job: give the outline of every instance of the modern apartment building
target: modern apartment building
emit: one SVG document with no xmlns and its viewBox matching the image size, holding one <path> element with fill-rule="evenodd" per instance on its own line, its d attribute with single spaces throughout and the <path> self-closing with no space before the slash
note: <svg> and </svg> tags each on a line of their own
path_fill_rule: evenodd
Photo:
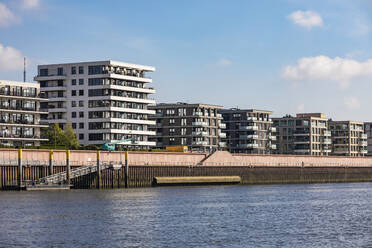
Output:
<svg viewBox="0 0 372 248">
<path fill-rule="evenodd" d="M 219 106 L 206 104 L 169 103 L 168 103 L 163 103 L 153 106 L 149 106 L 149 109 L 156 111 L 155 115 L 149 117 L 150 119 L 156 121 L 156 135 L 155 140 L 158 148 L 164 148 L 168 146 L 188 146 L 189 151 L 201 151 L 210 152 L 225 148 L 226 144 L 221 142 L 221 138 L 225 138 L 226 134 L 221 131 L 225 128 L 225 124 L 221 123 L 222 117 L 217 111 L 223 107 Z"/>
<path fill-rule="evenodd" d="M 276 145 L 272 143 L 277 138 L 272 134 L 276 131 L 272 124 L 270 116 L 273 112 L 269 111 L 252 109 L 241 109 L 233 108 L 231 109 L 224 109 L 219 111 L 222 115 L 223 119 L 222 122 L 226 124 L 226 137 L 222 140 L 227 143 L 227 148 L 229 152 L 234 153 L 268 154 L 272 153 L 276 149 Z"/>
<path fill-rule="evenodd" d="M 364 124 L 364 128 L 365 134 L 367 137 L 367 154 L 365 155 L 369 156 L 372 156 L 372 122 L 365 122 Z"/>
<path fill-rule="evenodd" d="M 311 155 L 319 156 L 328 155 L 331 153 L 332 146 L 331 133 L 328 128 L 328 120 L 323 113 L 303 113 L 295 115 L 297 116 L 295 117 L 288 115 L 281 118 L 273 118 L 273 124 L 276 128 L 277 142 L 276 140 L 277 148 L 277 152 L 280 154 L 288 154 Z"/>
<path fill-rule="evenodd" d="M 49 100 L 42 103 L 42 109 L 50 112 L 43 122 L 49 124 L 58 123 L 63 129 L 67 122 L 71 122 L 81 145 L 98 145 L 108 142 L 118 142 L 123 139 L 133 139 L 130 141 L 118 143 L 120 145 L 137 148 L 148 148 L 156 144 L 147 139 L 156 133 L 149 130 L 149 126 L 156 123 L 148 119 L 148 115 L 156 112 L 147 108 L 149 104 L 155 104 L 154 100 L 149 98 L 149 94 L 154 94 L 156 90 L 145 86 L 152 82 L 151 78 L 147 77 L 147 73 L 155 71 L 154 67 L 126 63 L 108 60 L 104 61 L 58 64 L 38 65 L 38 74 L 34 79 L 40 83 L 41 91 L 45 92 Z"/>
<path fill-rule="evenodd" d="M 4 146 L 40 146 L 40 141 L 47 141 L 47 139 L 40 139 L 40 128 L 49 126 L 40 125 L 40 115 L 45 113 L 40 112 L 40 93 L 39 84 L 35 83 L 20 82 L 0 80 L 0 111 L 1 115 L 0 124 L 0 144 Z"/>
<path fill-rule="evenodd" d="M 329 124 L 330 130 L 332 134 L 332 155 L 349 156 L 363 156 L 367 154 L 367 134 L 364 133 L 364 122 L 346 121 L 330 121 Z"/>
</svg>

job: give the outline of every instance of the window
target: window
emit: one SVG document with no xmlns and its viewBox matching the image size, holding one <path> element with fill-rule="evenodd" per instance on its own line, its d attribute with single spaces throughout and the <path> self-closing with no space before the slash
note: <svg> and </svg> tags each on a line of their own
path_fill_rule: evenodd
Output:
<svg viewBox="0 0 372 248">
<path fill-rule="evenodd" d="M 71 74 L 76 74 L 76 67 L 71 67 Z"/>
<path fill-rule="evenodd" d="M 84 101 L 80 100 L 82 101 L 79 101 L 79 107 L 84 107 Z"/>
<path fill-rule="evenodd" d="M 84 123 L 79 123 L 79 129 L 84 129 Z"/>
<path fill-rule="evenodd" d="M 84 83 L 84 79 L 79 79 L 79 85 L 83 85 Z"/>
<path fill-rule="evenodd" d="M 79 138 L 80 140 L 84 139 L 84 134 L 79 134 Z"/>
<path fill-rule="evenodd" d="M 47 68 L 45 69 L 40 69 L 40 76 L 48 76 L 48 69 Z"/>
<path fill-rule="evenodd" d="M 175 123 L 175 119 L 169 119 L 169 124 L 174 124 Z"/>
<path fill-rule="evenodd" d="M 84 118 L 84 112 L 79 112 L 79 118 Z"/>
<path fill-rule="evenodd" d="M 187 125 L 187 119 L 181 119 L 181 126 Z"/>
<path fill-rule="evenodd" d="M 61 67 L 60 66 L 57 70 L 57 74 L 59 75 L 63 75 L 63 68 Z"/>
<path fill-rule="evenodd" d="M 103 66 L 88 66 L 88 74 L 90 75 L 99 74 L 103 74 Z"/>
<path fill-rule="evenodd" d="M 71 96 L 76 96 L 76 90 L 72 90 L 71 92 Z"/>
<path fill-rule="evenodd" d="M 104 78 L 89 78 L 88 81 L 88 85 L 92 86 L 95 85 L 103 85 L 104 80 L 102 79 Z"/>
<path fill-rule="evenodd" d="M 76 123 L 72 123 L 72 128 L 75 129 L 76 129 Z"/>
<path fill-rule="evenodd" d="M 76 85 L 76 79 L 72 79 L 71 81 L 71 85 Z"/>
<path fill-rule="evenodd" d="M 84 74 L 84 67 L 83 66 L 79 66 L 79 74 Z"/>
<path fill-rule="evenodd" d="M 84 90 L 79 90 L 79 96 L 84 96 Z"/>
<path fill-rule="evenodd" d="M 71 116 L 72 118 L 76 118 L 76 112 L 71 112 Z"/>
<path fill-rule="evenodd" d="M 71 101 L 71 107 L 76 107 L 76 101 Z"/>
</svg>

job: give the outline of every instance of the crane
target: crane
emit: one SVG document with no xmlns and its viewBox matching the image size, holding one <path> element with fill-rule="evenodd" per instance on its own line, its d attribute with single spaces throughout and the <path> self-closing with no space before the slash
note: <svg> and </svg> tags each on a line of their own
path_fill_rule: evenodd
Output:
<svg viewBox="0 0 372 248">
<path fill-rule="evenodd" d="M 115 145 L 121 143 L 131 141 L 131 144 L 135 144 L 135 140 L 134 142 L 133 138 L 127 138 L 129 139 L 124 139 L 111 142 L 107 142 L 102 145 L 101 148 L 102 150 L 111 151 L 115 151 Z"/>
</svg>

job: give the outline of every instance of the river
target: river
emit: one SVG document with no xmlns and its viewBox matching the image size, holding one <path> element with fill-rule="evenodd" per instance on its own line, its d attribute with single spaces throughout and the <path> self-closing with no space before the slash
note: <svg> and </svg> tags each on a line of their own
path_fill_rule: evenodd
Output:
<svg viewBox="0 0 372 248">
<path fill-rule="evenodd" d="M 347 184 L 261 185 L 253 186 L 227 186 L 177 187 L 107 190 L 73 190 L 65 192 L 20 192 L 0 191 L 0 247 L 372 247 L 372 183 L 351 183 Z"/>
</svg>

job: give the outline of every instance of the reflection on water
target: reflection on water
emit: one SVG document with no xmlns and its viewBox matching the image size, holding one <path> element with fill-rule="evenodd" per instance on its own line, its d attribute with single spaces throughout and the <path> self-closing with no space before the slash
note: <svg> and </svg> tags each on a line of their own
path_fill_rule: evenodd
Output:
<svg viewBox="0 0 372 248">
<path fill-rule="evenodd" d="M 198 247 L 372 247 L 372 183 L 359 183 L 353 184 L 274 185 L 266 186 L 224 186 L 202 187 L 178 187 L 96 191 L 75 190 L 68 192 L 0 192 L 0 247 Z"/>
</svg>

